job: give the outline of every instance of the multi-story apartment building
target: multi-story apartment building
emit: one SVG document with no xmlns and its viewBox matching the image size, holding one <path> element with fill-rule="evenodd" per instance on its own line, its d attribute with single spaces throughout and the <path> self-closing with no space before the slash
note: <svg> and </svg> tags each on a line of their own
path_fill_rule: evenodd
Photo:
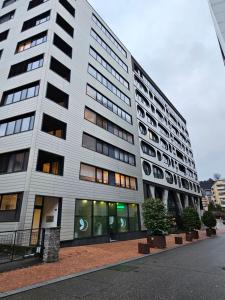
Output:
<svg viewBox="0 0 225 300">
<path fill-rule="evenodd" d="M 215 201 L 214 200 L 212 192 L 212 187 L 215 182 L 213 179 L 209 178 L 208 180 L 198 182 L 200 183 L 200 184 L 202 195 L 202 202 L 203 208 L 204 210 L 208 210 L 208 206 L 210 202 L 211 203 Z"/>
<path fill-rule="evenodd" d="M 208 0 L 211 14 L 213 21 L 217 37 L 223 60 L 224 64 L 225 62 L 225 0 Z"/>
<path fill-rule="evenodd" d="M 225 208 L 225 180 L 223 179 L 219 180 L 217 180 L 212 186 L 211 188 L 212 192 L 213 200 L 215 204 L 218 204 L 222 206 L 222 208 Z"/>
<path fill-rule="evenodd" d="M 1 0 L 0 31 L 1 74 L 0 79 L 1 98 L 0 110 L 0 230 L 12 230 L 29 228 L 61 226 L 61 241 L 75 240 L 104 241 L 110 238 L 126 238 L 139 232 L 142 225 L 140 210 L 144 197 L 160 197 L 172 213 L 180 213 L 183 207 L 190 205 L 199 206 L 201 195 L 185 120 L 136 61 L 128 50 L 94 10 L 86 0 Z"/>
</svg>

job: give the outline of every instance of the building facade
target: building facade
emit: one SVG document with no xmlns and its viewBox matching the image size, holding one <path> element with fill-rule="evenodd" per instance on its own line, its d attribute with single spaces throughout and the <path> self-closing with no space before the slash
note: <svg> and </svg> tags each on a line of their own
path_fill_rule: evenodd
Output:
<svg viewBox="0 0 225 300">
<path fill-rule="evenodd" d="M 221 52 L 223 61 L 225 65 L 225 0 L 209 0 L 209 4 L 210 10 L 214 25 Z"/>
<path fill-rule="evenodd" d="M 141 217 L 141 204 L 145 197 L 160 197 L 171 212 L 180 214 L 184 206 L 193 205 L 198 209 L 201 195 L 185 120 L 132 56 L 128 50 L 94 10 L 85 0 L 5 0 L 1 2 L 0 29 L 0 62 L 1 66 L 0 89 L 1 94 L 0 117 L 0 231 L 30 228 L 61 226 L 61 241 L 80 240 L 106 240 L 109 236 L 113 239 L 132 236 L 143 228 Z"/>
<path fill-rule="evenodd" d="M 214 203 L 222 206 L 222 208 L 225 208 L 225 180 L 223 179 L 219 180 L 218 180 L 212 185 L 211 189 L 212 193 L 212 198 Z"/>
</svg>

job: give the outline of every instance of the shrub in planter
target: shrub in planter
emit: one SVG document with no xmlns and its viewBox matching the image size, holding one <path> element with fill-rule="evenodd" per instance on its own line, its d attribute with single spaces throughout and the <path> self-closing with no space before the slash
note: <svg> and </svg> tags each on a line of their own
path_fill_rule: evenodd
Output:
<svg viewBox="0 0 225 300">
<path fill-rule="evenodd" d="M 182 218 L 184 228 L 186 232 L 190 232 L 194 230 L 202 228 L 201 227 L 201 222 L 199 216 L 197 212 L 194 208 L 190 207 L 186 207 L 183 211 Z"/>
<path fill-rule="evenodd" d="M 209 227 L 206 230 L 206 234 L 207 236 L 211 236 L 213 234 L 215 235 L 217 230 L 212 228 L 216 226 L 216 219 L 213 213 L 211 212 L 213 211 L 206 211 L 203 213 L 202 220 L 203 224 L 207 227 Z"/>
<path fill-rule="evenodd" d="M 164 205 L 160 199 L 155 199 L 149 198 L 151 199 L 145 199 L 144 203 L 142 205 L 142 211 L 144 222 L 144 224 L 147 229 L 148 235 L 153 236 L 153 243 L 155 247 L 160 248 L 165 248 L 166 246 L 165 234 L 168 230 L 170 225 L 166 209 L 165 209 Z"/>
</svg>

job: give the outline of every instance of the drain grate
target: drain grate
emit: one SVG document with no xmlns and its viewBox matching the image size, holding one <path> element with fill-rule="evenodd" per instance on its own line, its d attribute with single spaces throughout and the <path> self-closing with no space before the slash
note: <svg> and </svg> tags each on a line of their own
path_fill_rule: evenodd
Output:
<svg viewBox="0 0 225 300">
<path fill-rule="evenodd" d="M 115 266 L 108 268 L 109 270 L 123 272 L 128 272 L 133 271 L 137 272 L 138 267 L 139 268 L 138 266 L 126 265 L 119 265 Z"/>
</svg>

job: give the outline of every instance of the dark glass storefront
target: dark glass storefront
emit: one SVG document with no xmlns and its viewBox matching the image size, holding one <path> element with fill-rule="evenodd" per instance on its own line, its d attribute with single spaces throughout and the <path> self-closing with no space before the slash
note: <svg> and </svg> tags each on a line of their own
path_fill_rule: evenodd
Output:
<svg viewBox="0 0 225 300">
<path fill-rule="evenodd" d="M 137 204 L 127 203 L 106 202 L 102 201 L 84 200 L 76 200 L 75 215 L 75 238 L 79 239 L 82 238 L 96 237 L 109 235 L 112 237 L 117 234 L 122 233 L 139 231 L 140 228 L 139 223 L 139 210 Z"/>
</svg>

